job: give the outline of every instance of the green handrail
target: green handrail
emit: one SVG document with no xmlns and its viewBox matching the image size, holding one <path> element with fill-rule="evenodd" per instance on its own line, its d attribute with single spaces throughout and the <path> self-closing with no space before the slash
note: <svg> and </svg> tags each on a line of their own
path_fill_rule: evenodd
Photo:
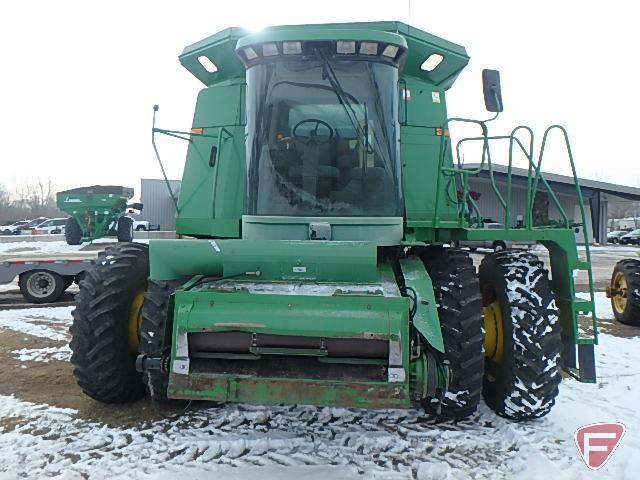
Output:
<svg viewBox="0 0 640 480">
<path fill-rule="evenodd" d="M 511 215 L 510 211 L 511 197 L 511 189 L 513 150 L 514 144 L 518 145 L 520 149 L 528 160 L 527 195 L 527 214 L 525 224 L 525 229 L 531 229 L 534 227 L 531 213 L 533 199 L 536 195 L 531 193 L 532 179 L 531 177 L 532 167 L 536 167 L 533 157 L 533 133 L 529 127 L 525 126 L 519 126 L 513 129 L 510 135 L 503 135 L 486 137 L 469 137 L 461 139 L 457 144 L 456 149 L 456 154 L 459 160 L 460 152 L 460 146 L 465 142 L 483 140 L 510 140 L 509 159 L 507 185 L 507 197 L 508 201 L 506 206 L 502 196 L 497 189 L 492 168 L 489 161 L 489 172 L 492 188 L 505 211 L 505 220 L 504 229 L 508 229 L 511 224 Z M 563 219 L 566 228 L 570 228 L 570 223 L 568 217 L 555 193 L 544 177 L 536 168 L 538 175 L 535 177 L 541 180 L 546 190 Z M 530 132 L 531 139 L 528 153 L 521 141 L 514 134 L 520 129 L 524 129 Z M 455 173 L 471 172 L 472 175 L 477 175 L 483 171 L 483 161 L 477 170 L 468 170 L 460 171 L 456 170 Z M 445 171 L 451 171 L 451 169 L 444 168 Z M 536 184 L 534 192 L 537 190 L 537 181 Z"/>
</svg>

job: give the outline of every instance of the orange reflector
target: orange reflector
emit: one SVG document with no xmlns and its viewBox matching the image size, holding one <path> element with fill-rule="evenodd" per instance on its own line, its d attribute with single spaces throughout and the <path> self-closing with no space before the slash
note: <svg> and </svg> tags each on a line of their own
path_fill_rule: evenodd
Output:
<svg viewBox="0 0 640 480">
<path fill-rule="evenodd" d="M 203 128 L 191 128 L 190 133 L 193 134 L 203 134 Z"/>
<path fill-rule="evenodd" d="M 436 128 L 436 135 L 438 136 L 442 136 L 443 134 L 443 129 L 441 128 Z M 450 136 L 449 129 L 445 129 L 444 132 L 444 136 L 448 137 Z"/>
</svg>

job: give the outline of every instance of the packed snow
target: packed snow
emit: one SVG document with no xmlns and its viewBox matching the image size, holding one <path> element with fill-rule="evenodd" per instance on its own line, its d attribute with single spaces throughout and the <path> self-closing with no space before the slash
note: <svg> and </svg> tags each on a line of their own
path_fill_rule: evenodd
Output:
<svg viewBox="0 0 640 480">
<path fill-rule="evenodd" d="M 192 478 L 217 474 L 220 478 L 303 479 L 341 478 L 422 479 L 521 478 L 588 479 L 591 474 L 581 461 L 573 440 L 573 431 L 583 424 L 599 421 L 621 421 L 627 425 L 627 434 L 610 462 L 599 473 L 599 478 L 632 479 L 640 468 L 640 435 L 639 389 L 640 365 L 636 362 L 637 340 L 602 334 L 597 356 L 599 385 L 582 384 L 570 378 L 563 381 L 556 406 L 546 418 L 526 423 L 513 423 L 496 416 L 483 403 L 475 416 L 462 422 L 436 424 L 418 410 L 368 410 L 304 406 L 283 407 L 236 405 L 194 407 L 180 418 L 126 428 L 103 425 L 81 418 L 76 410 L 26 402 L 12 396 L 0 396 L 0 473 L 1 480 L 25 477 L 93 478 Z M 0 316 L 0 328 L 54 340 L 68 339 L 71 307 L 3 311 Z M 50 349 L 24 349 L 13 352 L 20 360 L 67 360 L 68 346 Z M 612 316 L 607 301 L 596 294 L 596 307 L 600 316 Z"/>
</svg>

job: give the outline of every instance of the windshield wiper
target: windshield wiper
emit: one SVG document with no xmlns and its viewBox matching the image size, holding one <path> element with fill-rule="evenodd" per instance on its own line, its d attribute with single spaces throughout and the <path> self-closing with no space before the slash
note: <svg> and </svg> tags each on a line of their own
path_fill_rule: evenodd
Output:
<svg viewBox="0 0 640 480">
<path fill-rule="evenodd" d="M 316 56 L 321 62 L 326 76 L 330 83 L 331 87 L 343 108 L 353 127 L 356 132 L 357 139 L 365 150 L 369 153 L 368 137 L 367 134 L 357 121 L 357 114 L 353 108 L 336 75 L 335 72 L 323 52 L 316 49 L 315 52 Z"/>
</svg>

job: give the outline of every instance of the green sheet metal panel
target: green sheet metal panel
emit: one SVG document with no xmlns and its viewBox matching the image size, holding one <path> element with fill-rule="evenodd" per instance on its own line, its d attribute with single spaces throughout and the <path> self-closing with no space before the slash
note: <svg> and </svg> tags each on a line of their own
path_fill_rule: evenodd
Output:
<svg viewBox="0 0 640 480">
<path fill-rule="evenodd" d="M 406 329 L 408 310 L 408 299 L 404 297 L 367 296 L 354 294 L 334 295 L 314 295 L 311 287 L 306 295 L 291 295 L 274 293 L 222 292 L 201 290 L 193 291 L 177 291 L 175 301 L 175 327 L 184 332 L 242 331 L 267 334 L 330 337 L 391 339 L 398 340 Z"/>
<path fill-rule="evenodd" d="M 150 277 L 156 280 L 168 280 L 199 275 L 206 275 L 218 277 L 260 271 L 259 280 L 289 280 L 293 279 L 332 282 L 346 282 L 365 283 L 378 281 L 377 252 L 375 245 L 365 242 L 300 241 L 256 240 L 206 240 L 181 239 L 177 240 L 150 240 Z M 245 279 L 254 279 L 257 277 L 246 276 Z"/>
<path fill-rule="evenodd" d="M 170 398 L 198 399 L 222 402 L 238 402 L 254 404 L 294 404 L 370 408 L 409 408 L 411 404 L 408 383 L 318 381 L 306 379 L 262 378 L 250 378 L 232 375 L 213 375 L 201 374 L 181 375 L 171 374 L 168 392 Z"/>
<path fill-rule="evenodd" d="M 416 312 L 413 320 L 413 324 L 431 346 L 444 354 L 445 351 L 443 338 L 437 310 L 437 305 L 432 282 L 421 260 L 417 258 L 408 258 L 406 259 L 401 259 L 400 263 L 404 277 L 406 286 L 413 288 L 417 296 L 417 301 Z"/>
<path fill-rule="evenodd" d="M 220 237 L 240 237 L 240 220 L 244 207 L 245 178 L 244 105 L 245 86 L 242 78 L 204 89 L 199 94 L 192 127 L 202 129 L 203 135 L 192 135 L 189 143 L 178 203 L 178 211 L 176 219 L 176 230 L 178 234 Z"/>
</svg>

